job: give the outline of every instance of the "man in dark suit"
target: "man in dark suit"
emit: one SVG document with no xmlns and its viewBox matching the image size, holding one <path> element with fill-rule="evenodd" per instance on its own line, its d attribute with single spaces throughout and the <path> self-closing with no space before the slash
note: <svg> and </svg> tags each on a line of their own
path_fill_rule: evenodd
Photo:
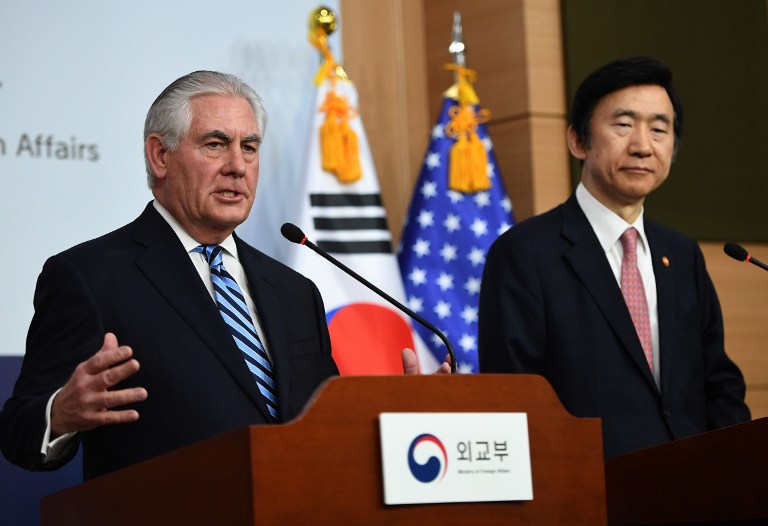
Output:
<svg viewBox="0 0 768 526">
<path fill-rule="evenodd" d="M 322 300 L 315 284 L 240 240 L 233 230 L 247 218 L 253 204 L 259 172 L 259 148 L 267 119 L 257 92 L 232 75 L 202 71 L 182 77 L 166 88 L 149 109 L 145 125 L 145 155 L 149 185 L 155 198 L 135 221 L 109 234 L 70 249 L 49 259 L 40 275 L 34 299 L 35 313 L 29 332 L 24 363 L 13 394 L 0 415 L 0 445 L 8 460 L 28 469 L 54 469 L 71 460 L 82 441 L 85 479 L 90 478 L 245 425 L 284 422 L 298 415 L 317 387 L 326 379 L 338 374 L 331 352 Z M 234 330 L 217 306 L 230 301 L 241 306 L 240 325 Z M 413 351 L 404 351 L 405 372 L 414 374 L 418 367 Z M 222 255 L 222 271 L 202 246 Z M 226 301 L 219 296 L 221 283 L 228 289 Z"/>
<path fill-rule="evenodd" d="M 513 227 L 496 241 L 487 255 L 480 298 L 479 353 L 481 372 L 542 374 L 550 381 L 567 410 L 577 416 L 602 418 L 605 455 L 609 457 L 749 420 L 743 376 L 724 351 L 722 314 L 698 244 L 683 235 L 643 217 L 643 200 L 666 180 L 683 130 L 682 108 L 668 68 L 653 58 L 637 57 L 613 62 L 592 73 L 577 90 L 573 104 L 567 136 L 569 150 L 582 164 L 581 182 L 573 195 L 561 206 Z"/>
</svg>

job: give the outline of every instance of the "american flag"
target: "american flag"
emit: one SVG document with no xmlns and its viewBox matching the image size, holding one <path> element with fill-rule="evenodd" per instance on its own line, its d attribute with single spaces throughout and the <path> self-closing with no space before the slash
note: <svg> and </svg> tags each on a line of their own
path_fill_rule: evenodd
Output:
<svg viewBox="0 0 768 526">
<path fill-rule="evenodd" d="M 398 258 L 408 306 L 432 323 L 446 335 L 454 347 L 459 373 L 473 373 L 479 370 L 477 348 L 478 309 L 481 278 L 486 254 L 493 241 L 514 224 L 512 206 L 504 188 L 486 126 L 479 123 L 477 133 L 488 153 L 487 173 L 491 181 L 490 190 L 469 194 L 451 190 L 448 185 L 450 149 L 457 139 L 446 136 L 445 128 L 450 120 L 449 109 L 459 104 L 454 98 L 445 97 L 437 125 L 432 130 L 431 139 L 414 192 L 398 250 Z M 414 324 L 418 334 L 438 361 L 443 361 L 447 351 L 439 338 L 424 327 Z"/>
</svg>

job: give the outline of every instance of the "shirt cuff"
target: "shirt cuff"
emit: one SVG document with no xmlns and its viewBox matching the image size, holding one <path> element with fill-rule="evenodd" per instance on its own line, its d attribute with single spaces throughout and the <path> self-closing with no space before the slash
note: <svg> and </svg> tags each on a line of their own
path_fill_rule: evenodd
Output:
<svg viewBox="0 0 768 526">
<path fill-rule="evenodd" d="M 77 434 L 76 432 L 67 433 L 53 440 L 50 439 L 51 433 L 51 410 L 53 401 L 61 390 L 60 387 L 49 399 L 46 408 L 46 427 L 41 448 L 41 452 L 44 464 L 52 462 L 60 458 L 65 451 L 67 451 L 74 440 Z"/>
</svg>

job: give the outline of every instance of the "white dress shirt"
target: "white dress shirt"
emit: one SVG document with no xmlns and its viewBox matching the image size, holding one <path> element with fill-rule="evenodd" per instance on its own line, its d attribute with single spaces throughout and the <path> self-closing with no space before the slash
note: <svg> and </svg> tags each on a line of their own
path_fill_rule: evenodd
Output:
<svg viewBox="0 0 768 526">
<path fill-rule="evenodd" d="M 621 264 L 623 256 L 623 249 L 620 238 L 623 233 L 627 228 L 633 227 L 638 231 L 637 256 L 637 264 L 643 283 L 649 311 L 653 350 L 653 374 L 656 384 L 660 386 L 659 332 L 657 292 L 649 244 L 644 230 L 643 209 L 633 224 L 628 223 L 597 200 L 586 188 L 583 183 L 579 183 L 575 193 L 579 205 L 585 214 L 601 245 L 619 286 L 621 286 Z"/>
</svg>

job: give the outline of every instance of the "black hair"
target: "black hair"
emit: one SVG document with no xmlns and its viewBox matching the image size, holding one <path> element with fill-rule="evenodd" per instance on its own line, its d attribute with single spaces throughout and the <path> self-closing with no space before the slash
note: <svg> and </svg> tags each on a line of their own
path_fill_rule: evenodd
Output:
<svg viewBox="0 0 768 526">
<path fill-rule="evenodd" d="M 672 73 L 668 66 L 653 57 L 637 56 L 617 60 L 603 66 L 592 73 L 581 83 L 576 92 L 571 109 L 569 124 L 576 133 L 582 145 L 588 149 L 590 145 L 590 125 L 594 110 L 601 99 L 612 93 L 628 87 L 644 85 L 658 85 L 665 89 L 671 101 L 674 112 L 674 120 L 673 127 L 676 151 L 683 133 L 683 108 L 676 89 L 672 82 Z"/>
</svg>

